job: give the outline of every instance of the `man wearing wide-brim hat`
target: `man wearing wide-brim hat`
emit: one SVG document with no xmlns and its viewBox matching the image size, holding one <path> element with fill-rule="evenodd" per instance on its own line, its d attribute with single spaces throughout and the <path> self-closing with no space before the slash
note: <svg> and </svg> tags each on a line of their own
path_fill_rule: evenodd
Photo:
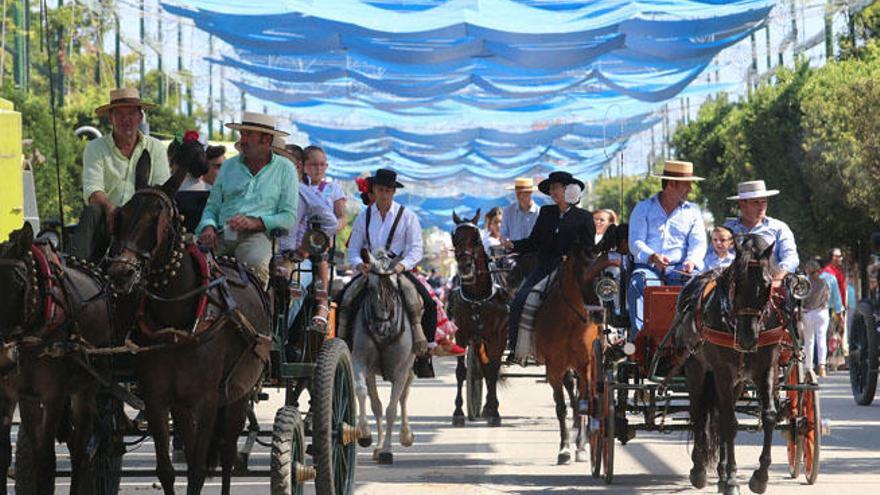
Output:
<svg viewBox="0 0 880 495">
<path fill-rule="evenodd" d="M 643 325 L 643 289 L 649 285 L 681 285 L 702 269 L 707 247 L 706 231 L 701 210 L 697 205 L 687 200 L 694 182 L 704 180 L 694 174 L 692 162 L 667 159 L 661 174 L 654 176 L 661 179 L 661 191 L 637 204 L 630 215 L 629 232 L 629 249 L 635 259 L 627 293 L 627 301 L 633 338 Z"/>
<path fill-rule="evenodd" d="M 516 201 L 504 208 L 502 216 L 501 238 L 517 241 L 528 237 L 538 218 L 539 208 L 532 198 L 533 193 L 536 189 L 533 178 L 527 177 L 518 177 L 508 189 L 514 189 Z"/>
<path fill-rule="evenodd" d="M 112 132 L 88 143 L 83 154 L 83 173 L 82 178 L 83 196 L 86 206 L 81 215 L 78 228 L 71 239 L 70 254 L 97 262 L 103 257 L 109 245 L 112 214 L 115 208 L 127 202 L 138 189 L 162 184 L 171 176 L 165 147 L 156 139 L 141 133 L 139 129 L 144 117 L 143 111 L 154 106 L 141 100 L 137 89 L 129 88 L 111 89 L 109 103 L 99 106 L 95 111 L 99 117 L 108 117 L 112 127 Z"/>
<path fill-rule="evenodd" d="M 423 244 L 420 224 L 416 213 L 393 200 L 396 190 L 405 187 L 398 181 L 397 173 L 389 169 L 377 169 L 371 180 L 375 202 L 359 213 L 352 225 L 348 248 L 348 262 L 362 274 L 366 275 L 371 268 L 369 262 L 362 257 L 362 249 L 374 253 L 380 248 L 401 259 L 395 267 L 396 274 L 405 274 L 397 279 L 411 325 L 414 352 L 419 356 L 427 354 L 427 341 L 433 341 L 436 328 L 436 317 L 423 328 L 422 319 L 425 310 L 424 295 L 418 290 L 421 286 L 410 271 L 421 261 L 423 254 Z M 366 284 L 365 276 L 356 276 L 345 290 L 340 306 L 337 311 L 337 335 L 345 339 L 349 334 L 349 318 L 357 308 L 351 307 Z"/>
<path fill-rule="evenodd" d="M 728 228 L 738 237 L 750 234 L 759 234 L 769 243 L 774 245 L 772 261 L 774 268 L 773 272 L 774 285 L 778 285 L 785 275 L 796 271 L 799 265 L 799 260 L 796 244 L 792 231 L 784 222 L 767 216 L 768 198 L 779 194 L 779 190 L 767 188 L 764 180 L 752 180 L 738 183 L 737 194 L 726 199 L 736 201 L 740 211 L 740 216 L 726 221 L 723 225 Z"/>
<path fill-rule="evenodd" d="M 514 360 L 513 351 L 507 360 L 522 362 L 526 357 L 526 349 L 518 349 L 517 344 L 522 310 L 531 289 L 554 270 L 560 263 L 562 258 L 577 244 L 585 248 L 593 247 L 595 238 L 595 226 L 590 213 L 576 206 L 584 189 L 584 183 L 565 171 L 554 171 L 538 185 L 538 189 L 553 200 L 553 204 L 542 206 L 534 226 L 528 237 L 514 242 L 505 241 L 505 245 L 515 253 L 522 254 L 534 253 L 536 257 L 536 266 L 521 285 L 511 305 L 508 323 L 508 343 L 510 350 L 517 352 Z"/>
<path fill-rule="evenodd" d="M 272 245 L 268 233 L 277 228 L 292 230 L 296 220 L 298 200 L 298 182 L 296 170 L 290 160 L 272 151 L 273 140 L 277 136 L 288 136 L 286 132 L 277 129 L 275 117 L 258 113 L 244 112 L 240 123 L 226 124 L 228 128 L 239 131 L 240 137 L 237 143 L 240 149 L 240 154 L 225 161 L 213 186 L 200 222 L 196 231 L 202 244 L 214 249 L 217 254 L 233 255 L 255 272 L 265 285 L 268 281 L 268 269 Z"/>
</svg>

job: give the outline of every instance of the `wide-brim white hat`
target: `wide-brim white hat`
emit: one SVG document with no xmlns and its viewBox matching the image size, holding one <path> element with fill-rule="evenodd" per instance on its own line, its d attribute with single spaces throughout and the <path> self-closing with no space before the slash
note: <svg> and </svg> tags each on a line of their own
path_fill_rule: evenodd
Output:
<svg viewBox="0 0 880 495">
<path fill-rule="evenodd" d="M 780 193 L 780 191 L 773 189 L 767 190 L 764 180 L 756 180 L 752 181 L 740 182 L 737 187 L 738 194 L 727 198 L 729 200 L 744 200 L 762 198 L 774 196 Z"/>
<path fill-rule="evenodd" d="M 660 175 L 652 174 L 654 177 L 667 180 L 678 181 L 699 181 L 706 180 L 702 177 L 696 176 L 693 173 L 693 164 L 692 162 L 673 160 L 665 161 L 663 170 Z"/>
<path fill-rule="evenodd" d="M 242 123 L 228 123 L 225 127 L 235 130 L 247 130 L 266 133 L 275 136 L 288 136 L 289 133 L 276 129 L 277 123 L 275 117 L 264 114 L 252 112 L 244 112 L 242 116 Z"/>
</svg>

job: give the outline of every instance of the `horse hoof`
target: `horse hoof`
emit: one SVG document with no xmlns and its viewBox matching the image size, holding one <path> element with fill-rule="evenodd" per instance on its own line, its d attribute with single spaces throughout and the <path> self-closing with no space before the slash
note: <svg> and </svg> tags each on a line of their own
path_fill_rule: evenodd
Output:
<svg viewBox="0 0 880 495">
<path fill-rule="evenodd" d="M 374 449 L 372 454 L 372 458 L 374 461 L 378 461 L 380 453 L 380 452 L 379 448 L 375 448 L 377 449 Z"/>
<path fill-rule="evenodd" d="M 706 471 L 694 468 L 690 473 L 690 482 L 694 488 L 701 489 L 705 487 L 707 483 L 707 476 Z M 719 485 L 719 492 L 720 490 L 720 482 Z"/>
<path fill-rule="evenodd" d="M 452 423 L 454 427 L 464 427 L 466 423 L 464 415 L 455 415 L 454 417 L 453 415 Z"/>
<path fill-rule="evenodd" d="M 738 485 L 735 485 L 727 484 L 725 489 L 724 491 L 724 495 L 740 495 L 740 490 Z"/>
<path fill-rule="evenodd" d="M 372 443 L 372 437 L 371 435 L 367 437 L 362 437 L 358 438 L 358 444 L 359 446 L 364 448 L 369 447 Z"/>
<path fill-rule="evenodd" d="M 368 425 L 364 422 L 356 428 L 358 445 L 365 448 L 370 446 L 372 443 L 372 439 L 371 432 Z"/>
<path fill-rule="evenodd" d="M 393 454 L 389 452 L 383 452 L 378 454 L 378 458 L 377 460 L 378 464 L 383 465 L 389 465 L 393 464 Z"/>
<path fill-rule="evenodd" d="M 500 416 L 496 415 L 492 416 L 487 419 L 487 425 L 491 427 L 500 427 L 502 423 L 501 418 Z"/>
<path fill-rule="evenodd" d="M 753 493 L 762 494 L 766 491 L 768 479 L 760 479 L 757 470 L 750 479 L 749 484 L 749 488 Z"/>
<path fill-rule="evenodd" d="M 558 456 L 557 461 L 557 465 L 567 465 L 571 463 L 571 455 L 569 452 L 559 453 Z"/>
<path fill-rule="evenodd" d="M 406 447 L 410 447 L 413 445 L 415 437 L 413 433 L 409 430 L 405 431 L 401 431 L 400 436 L 400 442 L 401 446 Z"/>
<path fill-rule="evenodd" d="M 587 462 L 589 458 L 589 456 L 586 451 L 587 450 L 577 450 L 575 454 L 575 462 L 579 463 L 583 462 Z"/>
</svg>

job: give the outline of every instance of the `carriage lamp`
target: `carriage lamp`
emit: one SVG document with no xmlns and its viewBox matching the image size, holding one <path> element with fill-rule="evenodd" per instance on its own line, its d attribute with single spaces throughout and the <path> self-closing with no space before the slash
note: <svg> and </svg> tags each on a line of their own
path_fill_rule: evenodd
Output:
<svg viewBox="0 0 880 495">
<path fill-rule="evenodd" d="M 600 300 L 601 300 L 605 303 L 613 302 L 615 299 L 619 291 L 619 285 L 612 277 L 601 277 L 596 284 L 596 293 Z"/>
<path fill-rule="evenodd" d="M 328 250 L 330 243 L 329 237 L 321 230 L 310 230 L 305 235 L 306 244 L 308 247 L 309 256 L 321 256 Z"/>
<path fill-rule="evenodd" d="M 801 274 L 796 275 L 790 275 L 788 279 L 788 285 L 792 295 L 796 299 L 801 300 L 805 298 L 809 295 L 811 288 L 811 283 L 807 276 Z"/>
</svg>

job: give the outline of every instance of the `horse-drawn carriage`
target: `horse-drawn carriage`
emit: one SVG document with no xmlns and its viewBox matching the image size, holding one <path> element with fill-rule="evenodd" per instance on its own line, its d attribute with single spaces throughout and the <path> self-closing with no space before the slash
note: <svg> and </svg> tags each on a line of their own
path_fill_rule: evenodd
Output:
<svg viewBox="0 0 880 495">
<path fill-rule="evenodd" d="M 143 367 L 148 357 L 165 355 L 170 361 L 157 363 L 150 374 L 175 373 L 167 368 L 212 367 L 213 362 L 179 363 L 173 356 L 180 342 L 191 349 L 201 347 L 200 334 L 210 346 L 221 340 L 219 330 L 232 319 L 233 338 L 246 342 L 240 357 L 223 367 L 221 397 L 231 396 L 235 386 L 246 387 L 237 394 L 249 420 L 244 447 L 235 459 L 233 472 L 238 475 L 260 474 L 247 469 L 250 452 L 256 442 L 270 448 L 271 493 L 302 493 L 304 482 L 315 479 L 317 493 L 340 494 L 353 493 L 357 435 L 352 362 L 347 345 L 333 335 L 333 312 L 328 325 L 311 325 L 316 302 L 314 288 L 304 291 L 297 287 L 302 271 L 298 266 L 272 278 L 269 297 L 258 298 L 255 304 L 267 314 L 247 320 L 248 300 L 235 300 L 235 288 L 243 288 L 254 279 L 233 260 L 213 258 L 198 250 L 192 238 L 186 239 L 174 204 L 165 193 L 155 188 L 135 195 L 141 203 L 149 203 L 157 216 L 147 228 L 155 232 L 155 246 L 140 246 L 136 235 L 121 243 L 138 256 L 122 263 L 139 300 L 137 325 L 145 331 L 144 305 L 156 304 L 160 312 L 175 313 L 168 304 L 198 302 L 198 317 L 190 335 L 173 328 L 154 327 L 150 331 L 164 336 L 157 341 L 139 342 L 130 333 L 110 344 L 94 346 L 85 341 L 69 341 L 56 357 L 83 360 L 82 368 L 92 373 L 98 391 L 98 409 L 88 449 L 92 471 L 99 476 L 92 491 L 116 493 L 122 473 L 122 458 L 126 448 L 157 432 L 155 426 L 149 429 L 142 421 L 129 420 L 123 411 L 123 401 L 140 410 L 154 398 L 156 384 L 143 382 Z M 103 297 L 86 293 L 84 304 L 113 299 L 119 307 L 127 296 L 112 285 L 120 280 L 111 273 L 110 281 L 91 264 L 59 254 L 46 270 L 34 268 L 33 278 L 15 279 L 19 266 L 30 267 L 35 256 L 29 254 L 22 261 L 10 259 L 3 264 L 15 269 L 12 280 L 23 283 L 24 294 L 41 294 L 49 300 L 56 294 L 37 291 L 37 287 L 58 287 L 60 299 L 78 298 L 76 278 L 64 280 L 71 270 L 86 270 L 102 285 Z M 16 491 L 28 494 L 35 479 L 31 479 L 34 447 L 26 440 L 31 436 L 19 434 L 16 452 Z M 261 431 L 254 412 L 255 403 L 268 398 L 264 388 L 284 388 L 286 402 L 276 413 L 272 431 Z M 331 243 L 327 235 L 314 227 L 304 236 L 312 268 L 327 257 Z M 187 461 L 191 461 L 193 425 L 175 415 L 175 433 L 184 439 Z M 301 314 L 293 326 L 288 326 L 290 303 L 295 296 L 306 299 Z M 159 455 L 157 473 L 164 485 L 174 474 L 170 462 L 164 463 Z M 232 377 L 249 366 L 247 360 L 255 361 L 251 373 L 255 379 L 237 384 Z M 157 453 L 163 451 L 167 459 L 168 432 L 166 418 L 164 432 L 156 441 Z M 6 345 L 21 344 L 29 338 L 26 327 L 23 334 L 4 335 Z M 311 400 L 305 418 L 299 410 L 299 395 L 307 389 Z M 135 214 L 135 223 L 125 226 L 122 234 L 135 232 L 143 217 Z M 185 286 L 187 269 L 195 270 L 195 288 Z M 32 251 L 55 252 L 46 242 L 37 248 L 37 240 Z M 273 266 L 289 257 L 289 253 L 277 253 L 273 258 Z M 9 242 L 3 258 L 12 257 L 14 248 Z M 26 235 L 17 234 L 15 242 L 24 244 Z M 163 242 L 171 246 L 170 256 L 162 249 Z M 224 474 L 224 493 L 228 490 L 228 477 Z M 211 304 L 222 310 L 211 314 Z M 237 429 L 230 434 L 237 438 L 242 432 Z M 61 309 L 59 318 L 70 317 Z M 75 476 L 77 461 L 72 455 Z M 137 476 L 148 473 L 127 471 Z M 180 374 L 167 376 L 180 380 Z M 220 451 L 221 464 L 227 464 Z M 154 277 L 161 272 L 160 283 Z M 54 474 L 54 453 L 51 468 Z"/>
<path fill-rule="evenodd" d="M 758 493 L 765 491 L 772 429 L 780 430 L 787 443 L 789 471 L 793 479 L 803 467 L 807 483 L 815 483 L 818 474 L 821 427 L 819 388 L 812 373 L 804 369 L 800 344 L 801 300 L 809 291 L 808 282 L 801 276 L 788 276 L 781 290 L 773 290 L 763 309 L 747 313 L 757 318 L 765 309 L 779 317 L 768 331 L 765 318 L 758 318 L 763 330 L 750 349 L 741 348 L 737 332 L 725 334 L 709 327 L 720 328 L 711 321 L 684 317 L 687 312 L 699 313 L 726 276 L 726 272 L 693 281 L 697 288 L 681 298 L 681 286 L 648 286 L 644 294 L 644 325 L 638 333 L 633 332 L 625 312 L 619 308 L 627 299 L 621 296 L 630 270 L 624 269 L 619 276 L 606 275 L 596 281 L 596 289 L 606 308 L 604 329 L 594 344 L 590 388 L 590 440 L 592 476 L 602 476 L 608 484 L 613 481 L 615 440 L 624 445 L 640 431 L 694 431 L 692 483 L 699 488 L 706 483 L 705 463 L 715 455 L 710 450 L 720 447 L 719 476 L 733 476 L 719 482 L 719 492 L 739 493 L 734 473 L 725 472 L 723 464 L 730 461 L 735 430 L 764 431 L 764 452 L 761 457 L 761 467 L 752 478 L 749 486 Z M 708 370 L 697 367 L 694 361 L 704 347 L 715 348 L 714 360 L 723 361 L 725 356 L 734 361 L 729 367 L 716 369 L 706 388 L 695 387 L 694 383 Z M 747 367 L 765 367 L 770 387 L 733 383 L 740 365 L 744 359 Z M 730 296 L 730 312 L 736 309 L 733 287 L 726 287 Z M 686 345 L 681 338 L 690 331 L 696 332 L 695 339 Z M 730 406 L 729 425 L 725 425 L 724 404 Z M 741 418 L 758 418 L 757 422 L 735 420 L 734 413 Z M 722 398 L 725 385 L 732 392 L 726 401 Z M 688 306 L 687 300 L 704 302 Z M 731 384 L 722 382 L 732 374 Z M 718 433 L 715 441 L 706 437 Z"/>
</svg>

